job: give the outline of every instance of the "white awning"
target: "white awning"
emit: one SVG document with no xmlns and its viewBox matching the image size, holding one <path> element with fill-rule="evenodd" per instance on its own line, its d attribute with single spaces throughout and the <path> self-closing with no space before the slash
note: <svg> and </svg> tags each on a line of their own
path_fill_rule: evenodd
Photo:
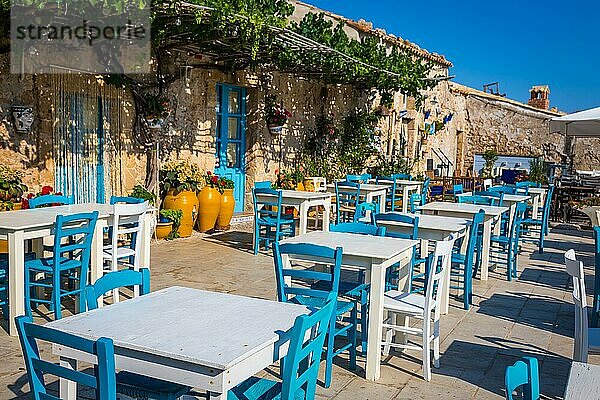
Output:
<svg viewBox="0 0 600 400">
<path fill-rule="evenodd" d="M 600 137 L 600 107 L 595 108 L 570 114 L 560 117 L 553 118 L 550 122 L 550 132 L 560 132 L 568 136 L 581 137 Z"/>
</svg>

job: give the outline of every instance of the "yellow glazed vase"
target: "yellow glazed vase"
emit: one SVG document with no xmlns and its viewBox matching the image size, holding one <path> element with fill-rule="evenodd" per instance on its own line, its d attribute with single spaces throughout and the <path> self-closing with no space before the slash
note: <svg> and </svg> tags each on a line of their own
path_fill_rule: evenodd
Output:
<svg viewBox="0 0 600 400">
<path fill-rule="evenodd" d="M 191 236 L 198 212 L 198 199 L 194 191 L 183 191 L 179 192 L 174 190 L 170 190 L 165 197 L 163 201 L 163 209 L 183 210 L 183 214 L 180 226 L 178 230 L 180 237 L 187 237 Z"/>
<path fill-rule="evenodd" d="M 305 191 L 305 184 L 304 186 L 303 182 L 298 182 L 296 186 L 296 190 L 299 191 Z"/>
<path fill-rule="evenodd" d="M 170 233 L 171 232 L 173 223 L 171 222 L 167 222 L 169 223 L 158 223 L 156 227 L 155 234 L 157 239 L 163 239 L 167 237 Z"/>
<path fill-rule="evenodd" d="M 306 191 L 314 192 L 315 190 L 314 183 L 312 179 L 305 179 L 303 182 L 305 192 Z"/>
<path fill-rule="evenodd" d="M 220 208 L 217 220 L 217 228 L 220 229 L 225 230 L 229 229 L 229 227 L 234 211 L 235 206 L 234 191 L 233 189 L 224 189 L 224 191 L 221 195 Z"/>
<path fill-rule="evenodd" d="M 199 231 L 204 232 L 213 229 L 217 220 L 219 213 L 221 201 L 221 195 L 217 189 L 206 186 L 198 194 L 199 210 L 198 227 Z"/>
</svg>

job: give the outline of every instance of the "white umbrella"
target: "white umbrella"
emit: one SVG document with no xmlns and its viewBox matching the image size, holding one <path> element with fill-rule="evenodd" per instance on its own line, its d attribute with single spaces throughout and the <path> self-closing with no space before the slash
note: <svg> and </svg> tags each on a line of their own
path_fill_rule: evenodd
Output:
<svg viewBox="0 0 600 400">
<path fill-rule="evenodd" d="M 560 132 L 568 136 L 579 137 L 600 137 L 600 107 L 595 108 L 566 115 L 565 116 L 552 118 L 550 122 L 550 132 Z"/>
</svg>

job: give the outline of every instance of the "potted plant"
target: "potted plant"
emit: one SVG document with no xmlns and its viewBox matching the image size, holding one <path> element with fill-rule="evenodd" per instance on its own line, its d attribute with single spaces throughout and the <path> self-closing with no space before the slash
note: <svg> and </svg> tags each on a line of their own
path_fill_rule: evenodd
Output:
<svg viewBox="0 0 600 400">
<path fill-rule="evenodd" d="M 493 178 L 493 170 L 495 163 L 498 159 L 498 155 L 496 151 L 492 149 L 484 151 L 483 156 L 485 163 L 481 174 L 482 178 Z"/>
<path fill-rule="evenodd" d="M 180 210 L 162 209 L 159 213 L 159 220 L 157 224 L 156 233 L 156 238 L 161 239 L 171 240 L 179 237 L 179 227 L 184 213 Z"/>
<path fill-rule="evenodd" d="M 158 129 L 164 124 L 164 120 L 167 119 L 172 111 L 167 98 L 158 94 L 146 94 L 143 99 L 144 101 L 144 109 L 146 122 L 149 128 L 154 129 Z"/>
<path fill-rule="evenodd" d="M 283 127 L 287 121 L 292 115 L 289 111 L 285 109 L 283 102 L 277 102 L 276 97 L 272 95 L 267 95 L 265 102 L 265 113 L 267 125 L 271 134 L 277 134 L 281 133 Z"/>
<path fill-rule="evenodd" d="M 219 212 L 216 224 L 216 228 L 220 230 L 229 230 L 230 224 L 234 211 L 235 207 L 234 188 L 234 184 L 233 180 L 224 177 L 220 177 L 220 185 L 222 189 L 221 199 Z"/>
<path fill-rule="evenodd" d="M 205 232 L 214 228 L 219 214 L 221 199 L 221 194 L 223 190 L 220 179 L 217 175 L 214 175 L 211 171 L 207 171 L 204 177 L 204 182 L 205 184 L 202 190 L 198 193 L 199 213 L 198 228 L 200 232 Z"/>
<path fill-rule="evenodd" d="M 191 236 L 198 212 L 198 200 L 196 193 L 201 184 L 201 173 L 198 166 L 187 161 L 172 161 L 162 165 L 160 172 L 160 180 L 163 193 L 165 193 L 162 205 L 164 209 L 183 210 L 183 216 L 178 231 L 181 237 L 187 237 Z"/>
<path fill-rule="evenodd" d="M 156 201 L 156 195 L 153 193 L 147 190 L 143 185 L 139 184 L 138 184 L 133 187 L 133 188 L 130 195 L 132 197 L 142 199 L 146 202 L 147 200 L 150 205 L 155 205 Z"/>
<path fill-rule="evenodd" d="M 305 171 L 303 167 L 299 166 L 292 170 L 290 174 L 291 174 L 291 178 L 292 180 L 295 184 L 296 185 L 295 189 L 301 191 L 305 191 L 306 189 L 304 183 L 305 176 Z"/>
<path fill-rule="evenodd" d="M 53 195 L 61 195 L 64 193 L 60 192 L 55 192 L 53 187 L 48 185 L 44 185 L 46 186 L 42 186 L 41 191 L 37 193 L 31 193 L 33 192 L 28 193 L 25 197 L 23 197 L 20 204 L 22 209 L 29 209 L 29 201 L 34 198 L 42 196 Z M 60 205 L 60 203 L 54 203 L 50 204 L 38 205 L 39 208 L 46 207 L 51 207 Z"/>
<path fill-rule="evenodd" d="M 17 210 L 21 208 L 21 201 L 25 192 L 29 189 L 22 181 L 24 175 L 23 171 L 13 169 L 5 165 L 0 165 L 0 208 L 4 210 Z"/>
</svg>

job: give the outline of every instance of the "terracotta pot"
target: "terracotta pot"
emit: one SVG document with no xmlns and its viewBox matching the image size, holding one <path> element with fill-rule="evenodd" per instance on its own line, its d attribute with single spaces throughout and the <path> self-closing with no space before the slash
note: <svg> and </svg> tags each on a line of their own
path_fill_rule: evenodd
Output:
<svg viewBox="0 0 600 400">
<path fill-rule="evenodd" d="M 170 190 L 165 197 L 163 201 L 163 208 L 168 209 L 181 210 L 183 211 L 183 215 L 180 226 L 178 230 L 180 237 L 187 237 L 191 236 L 198 212 L 198 199 L 194 191 L 184 191 L 178 192 L 174 190 Z"/>
<path fill-rule="evenodd" d="M 213 229 L 217 220 L 219 213 L 221 202 L 221 195 L 217 189 L 206 186 L 198 193 L 199 211 L 198 227 L 199 231 L 204 232 Z"/>
<path fill-rule="evenodd" d="M 22 210 L 22 203 L 18 202 L 20 203 L 14 203 L 13 206 L 13 211 Z"/>
<path fill-rule="evenodd" d="M 306 190 L 305 188 L 305 184 L 304 186 L 303 182 L 298 182 L 296 186 L 296 190 L 299 191 L 304 191 Z"/>
<path fill-rule="evenodd" d="M 315 191 L 314 182 L 312 179 L 305 179 L 303 182 L 304 187 L 305 191 L 313 192 Z"/>
<path fill-rule="evenodd" d="M 228 230 L 233 215 L 235 206 L 234 191 L 233 189 L 224 189 L 224 191 L 221 195 L 220 208 L 217 220 L 217 229 L 224 230 Z"/>
<path fill-rule="evenodd" d="M 159 239 L 163 239 L 167 237 L 170 233 L 172 229 L 173 222 L 168 222 L 164 223 L 162 222 L 158 222 L 155 230 L 156 238 Z"/>
</svg>

